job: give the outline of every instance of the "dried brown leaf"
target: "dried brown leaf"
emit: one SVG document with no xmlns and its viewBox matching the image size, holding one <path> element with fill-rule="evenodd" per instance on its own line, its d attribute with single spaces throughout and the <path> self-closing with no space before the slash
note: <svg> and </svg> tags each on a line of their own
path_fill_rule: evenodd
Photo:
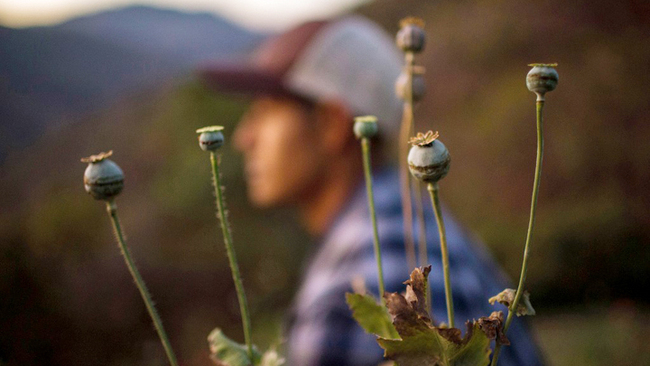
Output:
<svg viewBox="0 0 650 366">
<path fill-rule="evenodd" d="M 536 313 L 530 301 L 530 295 L 528 291 L 524 291 L 522 295 L 516 310 L 516 316 L 530 315 L 531 316 L 536 314 Z M 515 298 L 516 292 L 514 289 L 505 289 L 500 293 L 492 297 L 488 300 L 493 306 L 496 301 L 506 306 L 510 309 L 510 307 Z"/>
<path fill-rule="evenodd" d="M 431 270 L 431 266 L 416 268 L 411 274 L 409 279 L 403 283 L 407 285 L 405 298 L 420 317 L 431 322 L 431 318 L 428 312 L 427 305 L 427 282 L 428 276 Z"/>
<path fill-rule="evenodd" d="M 395 361 L 395 366 L 488 366 L 490 350 L 490 339 L 484 328 L 493 334 L 494 339 L 501 339 L 499 331 L 502 326 L 502 318 L 496 313 L 477 322 L 466 322 L 467 331 L 464 337 L 458 328 L 439 328 L 434 326 L 426 307 L 427 277 L 430 271 L 430 267 L 416 268 L 406 282 L 407 288 L 404 296 L 398 293 L 385 293 L 386 306 L 399 337 L 386 338 L 379 335 L 377 341 L 384 350 L 384 355 L 387 359 Z M 348 301 L 356 319 L 367 325 L 377 323 L 387 315 L 377 311 L 371 306 L 362 306 L 368 302 L 363 295 L 348 294 Z"/>
<path fill-rule="evenodd" d="M 510 341 L 506 336 L 503 329 L 504 327 L 504 317 L 503 312 L 499 311 L 498 312 L 494 312 L 488 317 L 482 317 L 478 319 L 477 323 L 482 331 L 486 334 L 489 339 L 495 340 L 497 344 L 510 345 Z"/>
</svg>

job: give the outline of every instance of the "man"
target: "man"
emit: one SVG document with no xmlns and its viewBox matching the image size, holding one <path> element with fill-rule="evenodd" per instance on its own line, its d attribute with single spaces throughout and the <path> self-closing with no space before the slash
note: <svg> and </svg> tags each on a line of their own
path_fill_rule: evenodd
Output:
<svg viewBox="0 0 650 366">
<path fill-rule="evenodd" d="M 289 364 L 296 366 L 329 365 L 377 365 L 382 359 L 382 352 L 372 335 L 365 334 L 355 323 L 343 295 L 351 290 L 352 279 L 362 277 L 369 291 L 377 295 L 378 287 L 370 223 L 363 181 L 363 172 L 360 147 L 352 132 L 352 120 L 355 115 L 372 114 L 378 116 L 380 137 L 373 141 L 375 166 L 375 196 L 386 286 L 387 291 L 402 291 L 411 269 L 407 268 L 404 250 L 401 208 L 396 170 L 381 162 L 389 161 L 381 153 L 398 144 L 396 137 L 401 114 L 401 104 L 394 94 L 394 83 L 402 67 L 402 59 L 391 38 L 369 21 L 354 16 L 336 21 L 307 23 L 270 40 L 261 46 L 250 64 L 207 67 L 201 76 L 216 89 L 249 94 L 255 98 L 234 134 L 234 144 L 244 155 L 249 196 L 252 202 L 261 207 L 288 205 L 296 207 L 306 228 L 320 243 L 316 254 L 311 260 L 295 302 L 287 343 Z M 481 249 L 475 246 L 447 213 L 445 218 L 450 252 L 451 273 L 457 324 L 505 308 L 489 306 L 487 299 L 505 288 L 499 271 Z M 430 209 L 428 214 L 429 258 L 433 267 L 430 278 L 434 316 L 438 321 L 447 319 L 437 233 Z M 536 349 L 519 320 L 515 320 L 509 334 L 513 340 L 513 346 L 504 348 L 499 365 L 540 365 Z"/>
</svg>

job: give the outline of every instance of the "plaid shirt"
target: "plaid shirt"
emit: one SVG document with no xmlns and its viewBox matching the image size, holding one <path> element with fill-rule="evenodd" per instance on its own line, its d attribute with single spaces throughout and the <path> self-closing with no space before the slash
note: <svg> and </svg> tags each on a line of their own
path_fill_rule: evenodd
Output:
<svg viewBox="0 0 650 366">
<path fill-rule="evenodd" d="M 324 237 L 307 271 L 296 299 L 290 324 L 288 343 L 288 361 L 291 366 L 360 365 L 378 365 L 383 359 L 383 351 L 377 344 L 374 336 L 366 333 L 356 324 L 346 303 L 344 294 L 351 291 L 351 280 L 360 276 L 364 278 L 368 291 L 378 295 L 377 271 L 373 248 L 372 229 L 367 206 L 365 187 L 361 186 Z M 503 290 L 506 282 L 502 274 L 482 247 L 470 239 L 446 211 L 444 217 L 448 240 L 450 267 L 456 323 L 463 324 L 467 320 L 489 315 L 494 310 L 506 310 L 503 305 L 490 306 L 487 299 Z M 395 170 L 385 170 L 374 177 L 374 189 L 386 291 L 401 292 L 406 288 L 403 284 L 410 272 L 406 262 L 403 241 L 403 226 L 398 178 Z M 437 229 L 430 205 L 426 215 L 429 258 L 432 268 L 429 278 L 432 295 L 433 316 L 437 321 L 446 320 L 444 287 Z M 514 319 L 507 336 L 512 340 L 512 346 L 503 348 L 499 362 L 500 366 L 533 366 L 542 364 L 538 352 L 521 319 Z"/>
</svg>

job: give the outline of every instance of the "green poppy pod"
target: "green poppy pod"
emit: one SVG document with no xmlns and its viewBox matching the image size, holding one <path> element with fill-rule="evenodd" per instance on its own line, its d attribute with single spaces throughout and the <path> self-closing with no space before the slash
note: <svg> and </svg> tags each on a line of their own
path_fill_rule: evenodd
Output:
<svg viewBox="0 0 650 366">
<path fill-rule="evenodd" d="M 199 135 L 198 139 L 200 148 L 205 151 L 214 151 L 220 148 L 224 144 L 223 126 L 210 126 L 199 129 L 196 131 Z"/>
<path fill-rule="evenodd" d="M 396 43 L 400 49 L 406 52 L 420 53 L 424 48 L 425 44 L 426 35 L 423 29 L 424 27 L 424 22 L 418 18 L 409 17 L 402 20 L 400 23 L 401 28 L 396 35 Z"/>
<path fill-rule="evenodd" d="M 418 66 L 413 66 L 411 94 L 413 102 L 417 102 L 421 100 L 426 93 L 426 87 L 424 75 L 424 67 Z M 408 71 L 404 70 L 398 77 L 395 84 L 395 90 L 396 94 L 400 99 L 405 100 L 408 98 L 408 80 L 409 78 Z"/>
<path fill-rule="evenodd" d="M 420 133 L 409 141 L 412 145 L 408 155 L 408 164 L 411 174 L 417 179 L 427 183 L 435 183 L 447 175 L 450 165 L 450 156 L 448 151 L 444 144 L 437 139 L 438 133 L 434 133 L 430 131 L 425 134 Z"/>
<path fill-rule="evenodd" d="M 353 129 L 355 136 L 359 139 L 364 138 L 368 138 L 372 137 L 377 134 L 378 130 L 377 119 L 375 116 L 362 116 L 355 118 Z"/>
<path fill-rule="evenodd" d="M 115 163 L 107 158 L 112 155 L 112 150 L 107 153 L 102 153 L 85 158 L 80 160 L 89 163 L 84 173 L 84 188 L 92 197 L 98 200 L 110 200 L 119 194 L 122 190 L 124 186 L 124 174 L 120 167 Z"/>
<path fill-rule="evenodd" d="M 558 83 L 559 76 L 555 68 L 558 64 L 530 64 L 533 68 L 528 72 L 526 79 L 526 85 L 529 90 L 538 94 L 543 95 L 547 92 L 554 90 Z"/>
</svg>

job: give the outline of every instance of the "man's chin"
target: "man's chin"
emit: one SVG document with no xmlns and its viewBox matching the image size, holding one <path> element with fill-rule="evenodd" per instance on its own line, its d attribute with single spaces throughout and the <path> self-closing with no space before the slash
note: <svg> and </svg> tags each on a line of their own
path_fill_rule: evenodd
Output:
<svg viewBox="0 0 650 366">
<path fill-rule="evenodd" d="M 290 196 L 288 197 L 279 195 L 269 194 L 266 192 L 256 192 L 249 189 L 248 192 L 248 198 L 251 204 L 256 207 L 264 209 L 269 208 L 276 208 L 291 207 L 296 205 L 295 200 Z"/>
<path fill-rule="evenodd" d="M 253 190 L 249 188 L 248 193 L 248 198 L 251 204 L 256 207 L 261 208 L 272 208 L 276 207 L 283 206 L 283 202 L 272 195 L 265 192 L 261 192 Z"/>
</svg>

